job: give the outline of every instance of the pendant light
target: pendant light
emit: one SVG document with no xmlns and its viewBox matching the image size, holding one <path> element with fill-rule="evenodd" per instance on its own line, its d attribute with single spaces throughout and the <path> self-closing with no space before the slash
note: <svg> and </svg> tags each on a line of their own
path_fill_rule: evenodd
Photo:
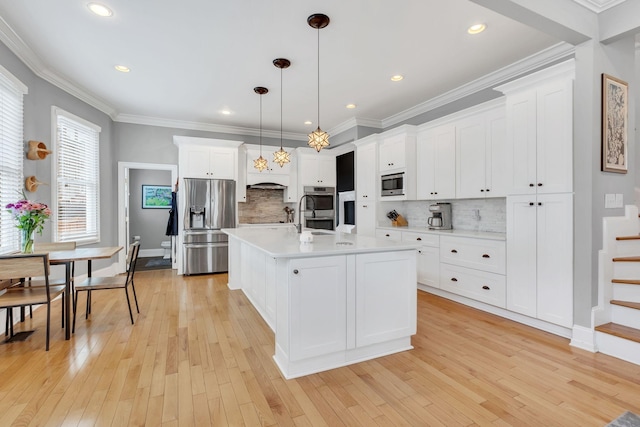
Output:
<svg viewBox="0 0 640 427">
<path fill-rule="evenodd" d="M 291 63 L 288 59 L 282 58 L 278 58 L 273 60 L 273 65 L 280 69 L 281 85 L 281 101 L 280 105 L 281 109 L 280 132 L 280 150 L 275 152 L 273 161 L 283 167 L 285 163 L 289 163 L 290 161 L 289 153 L 284 150 L 282 144 L 282 118 L 283 114 L 282 101 L 282 70 L 289 67 Z"/>
<path fill-rule="evenodd" d="M 268 168 L 268 160 L 262 157 L 262 95 L 268 93 L 268 89 L 264 87 L 255 87 L 254 92 L 260 95 L 260 155 L 258 159 L 254 160 L 254 168 L 259 170 L 261 172 Z"/>
<path fill-rule="evenodd" d="M 329 24 L 330 20 L 328 16 L 323 14 L 313 14 L 308 17 L 307 21 L 310 26 L 318 30 L 318 48 L 317 50 L 318 60 L 318 112 L 317 129 L 308 135 L 309 139 L 308 145 L 313 148 L 315 148 L 317 152 L 320 152 L 322 148 L 329 146 L 329 134 L 321 130 L 320 125 L 320 55 L 319 34 L 319 30 L 326 27 Z"/>
</svg>

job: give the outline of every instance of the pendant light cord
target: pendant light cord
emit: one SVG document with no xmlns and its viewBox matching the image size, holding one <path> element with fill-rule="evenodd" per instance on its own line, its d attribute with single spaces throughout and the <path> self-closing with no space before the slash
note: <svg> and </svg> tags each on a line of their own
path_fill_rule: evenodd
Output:
<svg viewBox="0 0 640 427">
<path fill-rule="evenodd" d="M 282 72 L 282 68 L 280 68 L 281 74 L 281 109 L 280 128 L 280 134 L 281 132 L 280 139 L 281 144 L 280 148 L 282 152 L 283 151 L 282 138 L 283 133 L 282 129 L 283 123 L 283 83 Z"/>
<path fill-rule="evenodd" d="M 320 28 L 318 28 L 317 31 L 317 76 L 318 74 L 317 83 L 317 124 L 318 130 L 320 127 L 320 99 L 319 101 L 320 93 L 320 47 L 319 36 Z"/>
<path fill-rule="evenodd" d="M 262 157 L 262 94 L 260 94 L 260 136 L 259 134 L 260 142 L 260 157 Z"/>
</svg>

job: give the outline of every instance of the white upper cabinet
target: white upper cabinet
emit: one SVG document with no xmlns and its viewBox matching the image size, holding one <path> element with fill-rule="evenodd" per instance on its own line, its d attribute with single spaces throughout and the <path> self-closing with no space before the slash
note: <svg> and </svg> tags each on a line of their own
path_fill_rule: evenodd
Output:
<svg viewBox="0 0 640 427">
<path fill-rule="evenodd" d="M 377 163 L 377 140 L 375 136 L 366 138 L 366 143 L 363 139 L 357 142 L 356 157 L 356 198 L 360 201 L 370 201 L 373 203 L 377 200 L 378 193 L 377 189 L 378 185 L 378 173 L 375 166 Z"/>
<path fill-rule="evenodd" d="M 456 198 L 467 198 L 504 197 L 506 193 L 505 179 L 506 171 L 505 161 L 506 157 L 506 124 L 504 106 L 501 102 L 501 106 L 479 113 L 456 122 Z"/>
<path fill-rule="evenodd" d="M 507 181 L 510 185 L 507 194 L 543 194 L 571 192 L 573 187 L 572 176 L 573 144 L 573 84 L 574 66 L 571 60 L 503 85 L 497 88 L 506 94 L 507 134 L 507 160 L 508 172 Z"/>
<path fill-rule="evenodd" d="M 291 163 L 285 163 L 282 167 L 273 161 L 273 156 L 275 151 L 279 150 L 279 147 L 263 146 L 262 149 L 262 157 L 266 159 L 268 167 L 261 172 L 254 168 L 254 160 L 258 159 L 260 155 L 260 148 L 254 148 L 252 145 L 247 151 L 246 166 L 247 174 L 250 174 L 253 178 L 248 181 L 256 180 L 256 179 L 261 181 L 249 182 L 250 184 L 260 182 L 271 182 L 268 178 L 273 175 L 282 175 L 289 176 L 291 169 Z M 292 149 L 285 148 L 289 153 Z"/>
<path fill-rule="evenodd" d="M 398 169 L 402 169 L 406 168 L 406 136 L 401 134 L 385 138 L 379 143 L 379 171 L 382 173 L 392 172 Z"/>
<path fill-rule="evenodd" d="M 336 171 L 336 161 L 334 156 L 330 154 L 324 154 L 316 153 L 315 150 L 309 150 L 314 152 L 309 154 L 305 153 L 300 153 L 298 158 L 299 162 L 298 169 L 298 174 L 299 186 L 314 186 L 335 187 L 337 182 Z"/>
<path fill-rule="evenodd" d="M 182 178 L 195 178 L 224 179 L 237 180 L 238 166 L 238 147 L 243 143 L 240 141 L 231 141 L 202 138 L 174 136 L 174 142 L 179 148 L 179 173 Z"/>
<path fill-rule="evenodd" d="M 416 157 L 417 164 L 416 168 L 417 186 L 416 199 L 421 200 L 452 199 L 456 197 L 456 134 L 455 125 L 447 124 L 420 131 L 417 138 Z"/>
</svg>

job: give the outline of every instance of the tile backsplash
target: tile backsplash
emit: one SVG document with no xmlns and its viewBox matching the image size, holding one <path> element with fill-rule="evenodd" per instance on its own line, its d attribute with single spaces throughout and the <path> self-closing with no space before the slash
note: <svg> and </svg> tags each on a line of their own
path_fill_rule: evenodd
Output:
<svg viewBox="0 0 640 427">
<path fill-rule="evenodd" d="M 452 224 L 454 229 L 473 231 L 506 233 L 506 198 L 491 198 L 486 199 L 443 200 L 439 202 L 449 202 L 452 206 Z M 426 201 L 404 201 L 400 202 L 380 202 L 379 217 L 385 219 L 384 225 L 390 225 L 390 221 L 386 220 L 385 213 L 394 209 L 408 220 L 410 227 L 427 227 L 427 219 L 430 215 L 428 209 L 429 205 L 436 202 Z"/>
<path fill-rule="evenodd" d="M 260 224 L 286 222 L 287 216 L 284 210 L 287 206 L 292 209 L 296 208 L 294 203 L 284 203 L 283 199 L 284 195 L 284 190 L 280 189 L 260 189 L 248 188 L 246 191 L 246 202 L 242 203 L 238 203 L 238 213 L 239 223 L 244 224 Z"/>
</svg>

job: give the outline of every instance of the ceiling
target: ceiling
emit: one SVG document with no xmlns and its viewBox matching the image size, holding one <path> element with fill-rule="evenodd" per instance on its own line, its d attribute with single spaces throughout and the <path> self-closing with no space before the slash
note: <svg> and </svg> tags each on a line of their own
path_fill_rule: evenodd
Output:
<svg viewBox="0 0 640 427">
<path fill-rule="evenodd" d="M 114 11 L 107 19 L 91 14 L 87 7 L 88 0 L 53 1 L 49 0 L 0 0 L 0 15 L 18 42 L 18 55 L 42 76 L 62 87 L 69 87 L 117 121 L 131 122 L 166 121 L 177 127 L 197 124 L 218 125 L 255 130 L 259 127 L 259 97 L 252 88 L 265 85 L 270 91 L 263 98 L 263 130 L 280 130 L 280 70 L 271 65 L 274 58 L 289 58 L 292 66 L 282 71 L 283 131 L 303 137 L 317 126 L 318 34 L 320 39 L 320 126 L 329 131 L 354 118 L 381 121 L 558 43 L 555 39 L 466 0 L 333 0 L 223 1 L 201 0 L 100 0 Z M 307 26 L 308 15 L 322 12 L 332 19 L 328 27 L 319 31 Z M 466 33 L 468 26 L 480 22 L 487 24 L 486 32 L 473 36 Z M 130 73 L 120 73 L 113 68 L 120 63 L 131 68 Z M 402 73 L 404 80 L 392 83 L 390 76 Z M 349 102 L 358 105 L 355 109 L 344 108 Z M 222 115 L 227 108 L 232 114 Z"/>
</svg>

